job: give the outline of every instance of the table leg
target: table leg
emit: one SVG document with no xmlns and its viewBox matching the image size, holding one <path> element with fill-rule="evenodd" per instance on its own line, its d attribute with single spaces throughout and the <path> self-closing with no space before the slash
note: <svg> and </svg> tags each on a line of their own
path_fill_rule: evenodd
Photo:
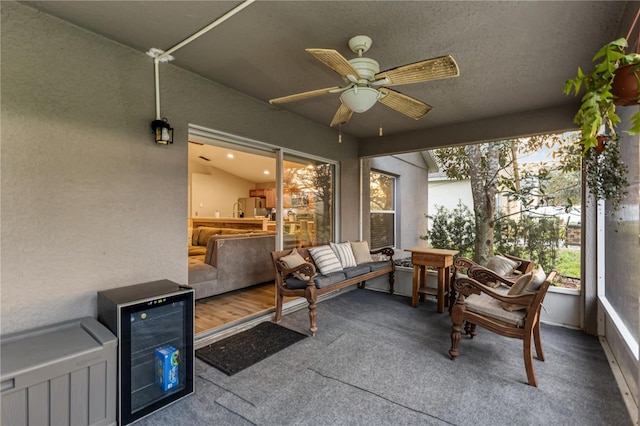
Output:
<svg viewBox="0 0 640 426">
<path fill-rule="evenodd" d="M 422 288 L 426 286 L 426 274 L 427 270 L 425 265 L 420 265 L 420 271 L 418 289 Z M 423 293 L 419 293 L 419 300 L 423 303 L 426 299 L 426 295 Z"/>
<path fill-rule="evenodd" d="M 417 307 L 418 305 L 418 292 L 420 283 L 419 282 L 419 276 L 420 272 L 419 267 L 418 265 L 414 265 L 413 274 L 413 280 L 412 285 L 413 283 L 412 292 L 412 297 L 411 306 L 413 307 Z"/>
<path fill-rule="evenodd" d="M 451 290 L 451 268 L 446 266 L 444 274 L 445 282 L 445 294 L 446 296 L 444 300 L 445 305 L 443 306 L 448 307 L 450 306 L 450 302 L 449 297 Z"/>
<path fill-rule="evenodd" d="M 445 268 L 438 267 L 438 273 L 437 306 L 437 312 L 441 314 L 444 310 L 445 278 Z"/>
</svg>

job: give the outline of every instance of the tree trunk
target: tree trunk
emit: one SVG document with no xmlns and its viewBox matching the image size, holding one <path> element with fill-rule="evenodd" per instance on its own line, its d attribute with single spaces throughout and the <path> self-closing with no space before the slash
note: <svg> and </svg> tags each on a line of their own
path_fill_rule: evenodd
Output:
<svg viewBox="0 0 640 426">
<path fill-rule="evenodd" d="M 493 254 L 494 228 L 496 190 L 497 179 L 500 168 L 499 160 L 500 148 L 498 144 L 489 144 L 486 156 L 483 156 L 482 145 L 469 145 L 465 148 L 468 156 L 469 175 L 474 205 L 474 214 L 476 221 L 476 238 L 474 248 L 474 261 L 484 265 Z"/>
</svg>

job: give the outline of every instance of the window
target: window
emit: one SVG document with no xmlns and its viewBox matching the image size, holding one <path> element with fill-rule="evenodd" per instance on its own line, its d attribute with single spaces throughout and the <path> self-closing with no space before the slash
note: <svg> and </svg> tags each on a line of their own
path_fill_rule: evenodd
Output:
<svg viewBox="0 0 640 426">
<path fill-rule="evenodd" d="M 395 246 L 395 218 L 396 214 L 395 209 L 396 204 L 395 193 L 396 177 L 373 170 L 370 173 L 370 230 L 371 248 L 377 248 Z"/>
<path fill-rule="evenodd" d="M 640 272 L 640 245 L 638 239 L 640 224 L 639 216 L 640 206 L 639 188 L 640 184 L 640 164 L 639 160 L 640 140 L 637 136 L 624 135 L 620 142 L 621 156 L 629 167 L 628 177 L 629 183 L 628 194 L 623 202 L 619 211 L 612 213 L 608 203 L 599 210 L 602 226 L 602 233 L 599 237 L 600 241 L 604 240 L 604 244 L 598 248 L 602 251 L 598 255 L 604 257 L 604 295 L 600 292 L 601 300 L 609 316 L 613 318 L 619 333 L 624 337 L 637 358 L 638 354 L 638 341 L 640 337 L 638 304 L 640 289 L 638 282 L 638 276 Z"/>
</svg>

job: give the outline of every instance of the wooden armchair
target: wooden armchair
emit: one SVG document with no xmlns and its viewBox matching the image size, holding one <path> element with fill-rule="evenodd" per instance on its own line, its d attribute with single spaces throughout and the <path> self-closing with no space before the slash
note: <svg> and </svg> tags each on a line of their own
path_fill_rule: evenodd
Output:
<svg viewBox="0 0 640 426">
<path fill-rule="evenodd" d="M 462 276 L 463 271 L 469 276 L 483 284 L 487 285 L 493 288 L 503 284 L 510 288 L 519 277 L 532 271 L 534 264 L 532 261 L 509 255 L 499 254 L 499 255 L 518 263 L 513 272 L 506 275 L 501 275 L 467 258 L 458 258 L 454 259 L 453 268 L 453 274 L 451 282 L 455 282 L 457 278 Z M 452 284 L 449 294 L 449 314 L 452 310 L 456 299 L 456 291 Z"/>
<path fill-rule="evenodd" d="M 486 273 L 478 272 L 477 271 L 475 279 L 483 283 L 490 282 L 501 282 L 509 286 L 519 278 L 520 276 L 532 271 L 534 265 L 533 261 L 505 254 L 500 254 L 498 255 L 519 263 L 512 274 L 504 275 L 500 275 L 485 267 L 478 264 L 472 260 L 467 258 L 457 258 L 454 262 L 454 267 L 456 271 L 467 270 L 467 275 L 471 275 L 469 270 L 481 271 L 485 269 Z"/>
<path fill-rule="evenodd" d="M 493 288 L 487 286 L 470 277 L 458 277 L 453 286 L 458 295 L 451 313 L 452 324 L 450 357 L 453 361 L 459 354 L 458 348 L 463 327 L 466 334 L 473 338 L 476 334 L 476 324 L 499 335 L 523 340 L 524 362 L 529 385 L 537 387 L 537 380 L 533 364 L 531 343 L 532 337 L 535 344 L 537 359 L 545 361 L 540 339 L 540 311 L 542 303 L 548 289 L 556 275 L 556 271 L 551 271 L 536 291 L 518 293 L 505 287 Z M 530 276 L 521 277 L 512 287 L 520 286 L 522 291 L 532 282 L 533 272 Z M 514 305 L 523 305 L 521 309 L 512 311 Z"/>
</svg>

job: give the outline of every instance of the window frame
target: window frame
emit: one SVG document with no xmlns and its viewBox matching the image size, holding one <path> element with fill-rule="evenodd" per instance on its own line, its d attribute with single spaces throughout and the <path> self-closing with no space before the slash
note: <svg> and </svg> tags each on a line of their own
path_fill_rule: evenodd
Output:
<svg viewBox="0 0 640 426">
<path fill-rule="evenodd" d="M 389 245 L 378 246 L 374 245 L 373 238 L 372 224 L 373 222 L 372 218 L 374 214 L 391 214 L 393 219 L 392 232 L 392 242 L 391 247 L 395 248 L 397 245 L 397 218 L 398 210 L 397 195 L 398 177 L 399 176 L 373 168 L 369 170 L 369 232 L 371 243 L 371 249 L 378 249 L 384 247 L 389 247 Z M 393 192 L 391 197 L 392 205 L 392 210 L 377 210 L 371 209 L 371 183 L 375 180 L 371 178 L 373 174 L 381 175 L 390 178 L 393 182 L 391 186 Z"/>
</svg>

